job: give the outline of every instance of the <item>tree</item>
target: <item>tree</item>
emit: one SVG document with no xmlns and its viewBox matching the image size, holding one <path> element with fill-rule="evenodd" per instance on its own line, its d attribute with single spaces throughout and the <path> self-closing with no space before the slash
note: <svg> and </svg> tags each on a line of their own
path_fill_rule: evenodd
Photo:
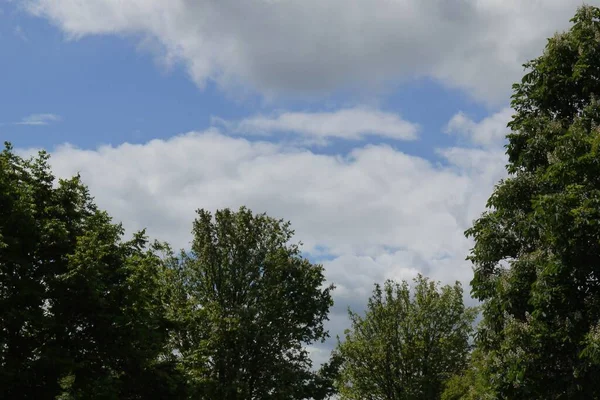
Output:
<svg viewBox="0 0 600 400">
<path fill-rule="evenodd" d="M 447 285 L 440 288 L 438 284 L 419 275 L 414 281 L 413 297 L 407 282 L 397 283 L 386 281 L 383 287 L 376 285 L 365 315 L 361 317 L 355 312 L 349 311 L 352 326 L 345 334 L 345 341 L 338 344 L 337 352 L 342 362 L 338 386 L 342 399 L 402 400 L 407 399 L 439 399 L 445 381 L 451 376 L 461 371 L 466 367 L 472 323 L 476 314 L 475 309 L 463 306 L 463 289 L 458 281 L 454 286 Z"/>
<path fill-rule="evenodd" d="M 176 387 L 174 368 L 164 351 L 168 336 L 169 322 L 164 311 L 166 293 L 163 284 L 165 269 L 160 255 L 163 245 L 150 245 L 142 232 L 135 234 L 131 241 L 122 241 L 123 228 L 112 223 L 110 217 L 95 206 L 87 190 L 78 177 L 56 182 L 50 170 L 47 153 L 41 152 L 37 158 L 22 159 L 7 145 L 0 157 L 0 385 L 3 397 L 25 399 L 85 398 L 94 399 L 127 399 L 148 398 L 150 393 L 168 396 L 174 393 L 171 386 Z"/>
<path fill-rule="evenodd" d="M 181 297 L 180 330 L 174 334 L 175 346 L 190 380 L 194 382 L 198 397 L 209 399 L 300 399 L 319 398 L 328 394 L 327 367 L 322 375 L 311 370 L 311 361 L 305 346 L 325 339 L 328 333 L 322 328 L 332 302 L 330 293 L 334 286 L 325 287 L 322 266 L 313 264 L 301 257 L 298 245 L 289 243 L 293 234 L 289 224 L 262 214 L 254 215 L 249 209 L 241 208 L 237 213 L 227 209 L 216 211 L 214 218 L 208 211 L 200 210 L 193 226 L 193 240 L 190 253 L 183 253 L 179 259 Z"/>
<path fill-rule="evenodd" d="M 482 353 L 478 348 L 469 354 L 468 366 L 465 370 L 453 376 L 445 382 L 444 389 L 441 396 L 441 400 L 491 400 L 495 399 L 495 395 L 490 388 L 490 384 L 485 375 L 480 372 L 484 366 L 486 361 Z"/>
<path fill-rule="evenodd" d="M 477 343 L 485 361 L 481 372 L 490 384 L 495 397 L 503 399 L 529 399 L 600 398 L 600 364 L 597 356 L 600 316 L 600 156 L 597 149 L 600 142 L 600 104 L 597 97 L 600 93 L 600 8 L 585 6 L 578 9 L 569 31 L 550 38 L 543 54 L 525 65 L 527 72 L 520 83 L 515 84 L 512 103 L 515 113 L 511 122 L 507 148 L 509 177 L 498 184 L 488 202 L 488 209 L 466 233 L 476 241 L 469 258 L 474 264 L 473 295 L 483 301 L 483 320 L 477 333 Z"/>
</svg>

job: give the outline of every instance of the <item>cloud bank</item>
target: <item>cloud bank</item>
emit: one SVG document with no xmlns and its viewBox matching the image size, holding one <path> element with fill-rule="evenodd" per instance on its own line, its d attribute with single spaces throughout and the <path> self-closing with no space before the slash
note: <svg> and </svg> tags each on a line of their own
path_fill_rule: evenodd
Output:
<svg viewBox="0 0 600 400">
<path fill-rule="evenodd" d="M 169 242 L 177 248 L 186 247 L 191 239 L 191 223 L 198 208 L 215 209 L 245 205 L 255 212 L 265 212 L 274 217 L 290 220 L 296 232 L 295 240 L 302 241 L 305 255 L 325 265 L 327 279 L 338 287 L 333 295 L 336 302 L 328 325 L 334 338 L 347 326 L 346 307 L 361 310 L 375 283 L 388 279 L 410 279 L 419 272 L 446 283 L 462 281 L 468 298 L 468 284 L 472 276 L 471 265 L 465 260 L 472 243 L 462 234 L 481 213 L 495 183 L 504 176 L 506 160 L 503 149 L 500 145 L 474 148 L 469 146 L 437 149 L 443 162 L 434 162 L 382 145 L 368 145 L 356 148 L 347 154 L 322 154 L 285 144 L 230 137 L 214 128 L 201 132 L 190 132 L 165 140 L 155 140 L 142 144 L 124 144 L 85 150 L 66 145 L 53 149 L 51 163 L 58 176 L 65 177 L 80 172 L 99 205 L 108 211 L 130 231 L 147 227 L 149 235 Z M 496 135 L 490 121 L 505 124 L 503 111 L 487 120 L 467 123 L 473 138 Z M 316 362 L 322 362 L 333 340 L 313 350 Z"/>
<path fill-rule="evenodd" d="M 523 63 L 539 54 L 547 37 L 569 25 L 568 19 L 581 4 L 581 0 L 555 0 L 533 1 L 511 0 L 336 0 L 218 0 L 128 0 L 22 0 L 28 12 L 48 19 L 70 37 L 75 39 L 90 35 L 130 35 L 140 38 L 140 42 L 156 51 L 162 61 L 168 64 L 181 63 L 200 87 L 210 80 L 226 88 L 243 86 L 267 95 L 294 94 L 322 94 L 340 89 L 364 87 L 381 88 L 404 80 L 422 77 L 434 79 L 449 87 L 456 87 L 485 102 L 499 104 L 507 102 L 511 83 L 521 78 Z"/>
</svg>

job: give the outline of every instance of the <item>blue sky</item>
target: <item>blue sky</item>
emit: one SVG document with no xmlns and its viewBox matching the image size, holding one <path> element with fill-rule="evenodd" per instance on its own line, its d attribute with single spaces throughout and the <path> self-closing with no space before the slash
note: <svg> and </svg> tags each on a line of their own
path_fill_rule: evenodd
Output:
<svg viewBox="0 0 600 400">
<path fill-rule="evenodd" d="M 62 33 L 46 21 L 18 11 L 15 6 L 9 6 L 2 17 L 0 43 L 9 55 L 0 67 L 2 75 L 12 77 L 1 82 L 1 90 L 9 101 L 1 111 L 3 122 L 15 122 L 30 114 L 51 113 L 61 116 L 62 122 L 45 127 L 4 125 L 2 132 L 18 146 L 39 146 L 50 147 L 66 142 L 85 148 L 93 148 L 101 144 L 118 144 L 122 142 L 142 142 L 154 138 L 163 138 L 173 134 L 206 127 L 210 122 L 211 115 L 224 115 L 228 117 L 243 115 L 253 109 L 251 105 L 233 103 L 217 93 L 213 87 L 201 92 L 180 68 L 175 67 L 168 71 L 157 65 L 149 54 L 137 50 L 134 40 L 106 36 L 86 38 L 78 41 L 67 41 Z M 23 37 L 14 31 L 20 27 Z"/>
<path fill-rule="evenodd" d="M 210 126 L 212 117 L 238 119 L 259 113 L 268 113 L 283 109 L 316 111 L 375 101 L 379 109 L 402 113 L 402 118 L 421 124 L 421 140 L 402 144 L 403 150 L 416 155 L 435 156 L 430 150 L 433 146 L 450 144 L 454 139 L 442 133 L 445 124 L 460 109 L 476 120 L 484 117 L 490 108 L 457 89 L 451 90 L 428 78 L 400 83 L 394 89 L 374 93 L 340 92 L 306 100 L 283 95 L 275 101 L 266 101 L 256 92 L 239 99 L 235 94 L 224 93 L 211 81 L 202 90 L 196 86 L 181 65 L 166 67 L 158 62 L 152 54 L 139 48 L 136 38 L 104 35 L 84 37 L 78 40 L 69 40 L 62 31 L 46 20 L 31 15 L 23 10 L 21 2 L 3 3 L 0 30 L 0 43 L 6 55 L 0 71 L 7 78 L 0 83 L 0 90 L 8 100 L 0 112 L 2 138 L 22 147 L 51 147 L 67 142 L 85 149 L 94 148 L 101 144 L 140 143 Z M 46 113 L 60 116 L 60 122 L 46 125 L 13 125 L 28 115 Z M 333 146 L 315 150 L 329 152 L 346 152 L 349 148 L 344 142 Z"/>
<path fill-rule="evenodd" d="M 309 257 L 324 264 L 327 280 L 336 284 L 335 304 L 328 327 L 335 337 L 347 324 L 346 307 L 362 308 L 375 282 L 391 279 L 409 279 L 420 272 L 443 282 L 461 281 L 467 289 L 473 272 L 465 259 L 472 244 L 462 233 L 482 211 L 494 184 L 505 175 L 504 137 L 511 114 L 509 103 L 511 85 L 523 75 L 522 63 L 540 54 L 548 36 L 567 27 L 580 1 L 461 0 L 453 3 L 441 0 L 221 0 L 217 2 L 205 0 L 0 0 L 0 97 L 0 138 L 27 154 L 42 147 L 51 152 L 54 171 L 61 177 L 80 172 L 98 203 L 131 230 L 147 227 L 151 235 L 186 248 L 194 210 L 246 206 L 254 210 L 290 220 Z M 333 341 L 312 349 L 317 362 L 324 360 Z"/>
</svg>

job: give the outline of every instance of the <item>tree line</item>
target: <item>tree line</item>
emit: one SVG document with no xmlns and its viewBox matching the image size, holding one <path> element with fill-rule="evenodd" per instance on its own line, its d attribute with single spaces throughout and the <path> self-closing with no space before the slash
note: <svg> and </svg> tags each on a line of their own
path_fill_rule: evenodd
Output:
<svg viewBox="0 0 600 400">
<path fill-rule="evenodd" d="M 338 341 L 327 364 L 313 366 L 307 347 L 329 338 L 324 326 L 332 304 L 333 285 L 325 281 L 323 266 L 304 259 L 289 222 L 245 209 L 199 210 L 193 223 L 191 248 L 175 252 L 167 243 L 150 240 L 143 230 L 125 238 L 124 228 L 97 206 L 79 176 L 58 180 L 53 176 L 46 151 L 31 158 L 20 157 L 8 143 L 0 154 L 0 399 L 223 399 L 227 400 L 272 399 L 472 400 L 479 399 L 600 399 L 600 268 L 600 7 L 583 6 L 575 13 L 570 30 L 550 38 L 542 55 L 524 65 L 527 73 L 513 88 L 512 105 L 514 112 L 507 137 L 508 177 L 497 184 L 483 213 L 466 233 L 475 243 L 468 257 L 474 268 L 470 295 L 481 303 L 479 309 L 464 305 L 462 284 L 444 285 L 420 275 L 412 281 L 376 283 L 364 310 L 349 310 L 350 327 Z"/>
</svg>

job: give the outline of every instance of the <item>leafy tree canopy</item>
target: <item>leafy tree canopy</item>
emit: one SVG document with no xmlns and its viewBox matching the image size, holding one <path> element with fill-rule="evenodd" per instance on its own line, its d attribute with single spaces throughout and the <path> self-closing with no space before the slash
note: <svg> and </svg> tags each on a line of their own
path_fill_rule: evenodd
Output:
<svg viewBox="0 0 600 400">
<path fill-rule="evenodd" d="M 333 286 L 325 286 L 322 266 L 313 264 L 301 257 L 299 246 L 290 243 L 293 233 L 289 223 L 241 208 L 236 212 L 226 209 L 218 211 L 214 215 L 201 209 L 193 225 L 193 241 L 191 251 L 178 258 L 182 298 L 181 331 L 177 334 L 175 347 L 182 357 L 182 361 L 202 398 L 213 399 L 298 399 L 323 398 L 331 393 L 330 366 L 326 365 L 320 373 L 312 371 L 310 358 L 305 346 L 325 339 L 328 333 L 322 328 L 332 304 L 331 293 Z"/>
<path fill-rule="evenodd" d="M 597 97 L 600 93 L 600 8 L 584 6 L 576 12 L 571 29 L 550 39 L 543 54 L 525 65 L 527 72 L 520 83 L 514 85 L 513 106 L 515 114 L 511 122 L 507 148 L 509 177 L 498 184 L 488 203 L 489 210 L 466 233 L 476 241 L 470 257 L 474 264 L 473 295 L 484 302 L 484 319 L 478 332 L 478 344 L 485 360 L 483 372 L 497 398 L 518 399 L 600 398 L 600 389 L 598 356 L 600 312 L 600 156 L 597 149 L 600 142 L 600 104 Z"/>
<path fill-rule="evenodd" d="M 149 393 L 171 395 L 177 386 L 167 357 L 161 357 L 167 340 L 169 322 L 162 307 L 165 302 L 164 270 L 160 255 L 163 245 L 149 244 L 143 232 L 136 233 L 130 241 L 123 241 L 123 227 L 112 223 L 110 217 L 96 207 L 79 177 L 56 182 L 48 164 L 48 154 L 42 151 L 37 158 L 22 159 L 8 145 L 0 155 L 0 335 L 0 386 L 3 398 L 26 399 L 84 398 L 95 399 L 136 399 Z M 168 373 L 169 378 L 162 379 L 161 373 Z"/>
<path fill-rule="evenodd" d="M 414 281 L 413 296 L 407 282 L 397 283 L 388 280 L 383 287 L 376 285 L 364 316 L 349 311 L 352 327 L 345 333 L 345 341 L 339 343 L 337 350 L 342 362 L 338 387 L 342 399 L 404 400 L 413 399 L 439 399 L 445 382 L 450 376 L 463 370 L 467 364 L 470 334 L 476 311 L 463 305 L 463 289 L 458 281 L 454 286 L 441 286 L 419 275 Z"/>
</svg>

